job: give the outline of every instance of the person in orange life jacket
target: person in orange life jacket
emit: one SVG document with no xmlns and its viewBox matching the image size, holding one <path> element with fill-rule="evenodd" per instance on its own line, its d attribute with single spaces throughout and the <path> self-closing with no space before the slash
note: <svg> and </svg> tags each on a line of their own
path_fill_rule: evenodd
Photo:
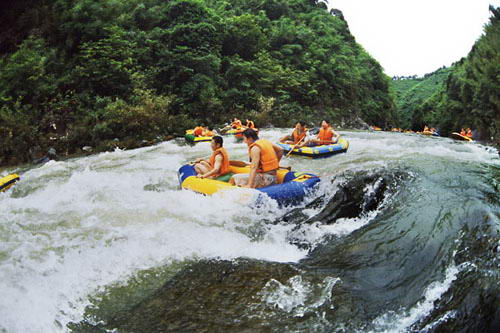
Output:
<svg viewBox="0 0 500 333">
<path fill-rule="evenodd" d="M 470 138 L 474 137 L 473 136 L 472 131 L 470 128 L 467 128 L 467 131 L 466 136 Z"/>
<path fill-rule="evenodd" d="M 254 122 L 248 119 L 246 119 L 246 127 L 248 128 L 255 129 L 255 125 Z"/>
<path fill-rule="evenodd" d="M 242 123 L 239 119 L 235 117 L 231 125 L 231 126 L 233 129 L 237 129 L 243 127 Z"/>
<path fill-rule="evenodd" d="M 208 127 L 204 127 L 203 130 L 202 136 L 214 136 L 215 134 L 212 130 L 212 128 Z"/>
<path fill-rule="evenodd" d="M 202 126 L 198 126 L 194 128 L 193 134 L 197 137 L 201 136 L 203 135 L 204 127 Z"/>
<path fill-rule="evenodd" d="M 466 136 L 466 132 L 464 128 L 462 128 L 460 132 L 460 135 L 465 136 Z"/>
<path fill-rule="evenodd" d="M 249 174 L 234 174 L 230 180 L 230 183 L 234 185 L 251 188 L 265 187 L 276 183 L 277 171 L 279 168 L 279 162 L 283 155 L 283 149 L 277 145 L 267 140 L 259 138 L 256 132 L 252 129 L 246 129 L 243 133 L 244 141 L 247 145 L 251 164 L 250 162 L 251 169 Z"/>
<path fill-rule="evenodd" d="M 316 138 L 306 141 L 296 147 L 301 148 L 305 146 L 311 147 L 322 145 L 332 144 L 337 142 L 340 135 L 334 131 L 330 124 L 328 120 L 323 120 L 321 126 L 320 130 Z"/>
<path fill-rule="evenodd" d="M 229 172 L 229 156 L 227 152 L 223 146 L 223 141 L 222 137 L 218 136 L 214 136 L 211 142 L 211 148 L 213 152 L 209 160 L 199 159 L 196 160 L 194 166 L 198 178 L 215 178 L 219 176 L 223 175 Z"/>
<path fill-rule="evenodd" d="M 294 131 L 289 135 L 285 136 L 279 140 L 281 143 L 290 144 L 298 144 L 303 141 L 306 136 L 306 129 L 305 124 L 303 121 L 299 121 L 295 126 Z"/>
</svg>

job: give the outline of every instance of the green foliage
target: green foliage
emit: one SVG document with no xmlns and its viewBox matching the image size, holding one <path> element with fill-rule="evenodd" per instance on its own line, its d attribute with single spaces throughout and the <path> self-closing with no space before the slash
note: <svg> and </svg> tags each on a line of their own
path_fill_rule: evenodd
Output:
<svg viewBox="0 0 500 333">
<path fill-rule="evenodd" d="M 399 127 L 407 129 L 412 128 L 415 130 L 421 130 L 425 124 L 429 123 L 430 119 L 423 119 L 421 107 L 423 103 L 429 103 L 433 100 L 428 100 L 432 97 L 435 99 L 434 95 L 442 91 L 449 76 L 453 69 L 444 67 L 432 73 L 427 74 L 420 79 L 415 76 L 407 78 L 393 78 L 392 85 L 395 95 L 396 105 L 398 109 L 400 122 Z"/>
<path fill-rule="evenodd" d="M 335 121 L 359 117 L 376 124 L 394 123 L 398 119 L 389 91 L 389 81 L 379 64 L 356 43 L 342 17 L 330 15 L 323 1 L 301 0 L 43 0 L 32 2 L 21 0 L 0 22 L 0 28 L 16 33 L 12 38 L 0 37 L 2 44 L 0 63 L 0 109 L 9 126 L 15 126 L 9 119 L 19 117 L 19 133 L 31 133 L 42 149 L 50 145 L 69 152 L 84 145 L 95 145 L 112 140 L 139 140 L 177 133 L 197 123 L 219 123 L 233 116 L 253 116 L 260 127 L 269 124 L 287 126 L 302 118 L 312 122 L 326 117 Z M 7 24 L 17 26 L 20 30 L 13 30 Z M 3 131 L 11 132 L 10 127 L 4 127 Z"/>
</svg>

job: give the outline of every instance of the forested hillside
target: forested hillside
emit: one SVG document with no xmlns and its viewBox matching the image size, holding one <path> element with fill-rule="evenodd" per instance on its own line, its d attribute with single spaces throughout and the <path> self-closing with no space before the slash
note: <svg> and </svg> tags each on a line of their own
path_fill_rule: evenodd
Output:
<svg viewBox="0 0 500 333">
<path fill-rule="evenodd" d="M 419 129 L 425 124 L 440 128 L 442 135 L 447 135 L 452 132 L 458 131 L 463 127 L 469 127 L 474 130 L 475 138 L 494 142 L 500 147 L 500 8 L 490 7 L 491 15 L 490 21 L 485 27 L 484 33 L 475 44 L 469 54 L 451 67 L 449 73 L 441 73 L 448 76 L 444 85 L 422 103 L 417 99 L 413 100 L 406 98 L 400 100 L 396 103 L 403 106 L 402 111 L 407 105 L 402 102 L 409 101 L 408 105 L 412 112 L 412 126 Z"/>
<path fill-rule="evenodd" d="M 402 78 L 394 77 L 392 80 L 392 84 L 395 94 L 395 100 L 400 119 L 399 127 L 406 129 L 421 130 L 424 124 L 420 114 L 415 112 L 421 105 L 423 103 L 434 94 L 442 90 L 452 68 L 445 68 L 443 67 L 434 72 L 427 74 L 420 78 L 418 77 Z"/>
<path fill-rule="evenodd" d="M 297 119 L 316 121 L 324 117 L 338 121 L 360 117 L 367 122 L 381 124 L 395 121 L 395 109 L 389 93 L 389 78 L 384 75 L 380 65 L 355 42 L 341 13 L 334 10 L 329 13 L 324 2 L 309 0 L 119 0 L 20 0 L 1 2 L 0 12 L 0 164 L 26 161 L 51 146 L 64 153 L 71 153 L 84 145 L 91 145 L 101 150 L 110 148 L 118 142 L 125 146 L 133 146 L 142 141 L 179 133 L 199 122 L 207 124 L 221 123 L 234 116 L 255 118 L 257 125 L 290 125 Z"/>
</svg>

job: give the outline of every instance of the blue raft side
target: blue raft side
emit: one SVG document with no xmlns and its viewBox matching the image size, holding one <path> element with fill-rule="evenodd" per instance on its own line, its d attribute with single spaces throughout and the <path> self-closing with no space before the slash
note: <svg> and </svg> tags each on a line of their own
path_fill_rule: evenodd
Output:
<svg viewBox="0 0 500 333">
<path fill-rule="evenodd" d="M 196 176 L 196 172 L 193 165 L 187 164 L 181 167 L 178 172 L 179 185 L 182 186 L 182 184 L 186 178 L 192 176 Z"/>
<path fill-rule="evenodd" d="M 281 205 L 290 204 L 294 204 L 299 202 L 303 200 L 308 191 L 314 188 L 316 184 L 320 182 L 320 178 L 315 175 L 307 173 L 297 173 L 300 174 L 306 174 L 312 176 L 312 177 L 304 181 L 300 182 L 291 181 L 296 178 L 296 172 L 288 172 L 285 178 L 283 183 L 261 188 L 256 189 L 266 194 L 271 198 L 277 201 Z"/>
<path fill-rule="evenodd" d="M 316 184 L 320 182 L 320 178 L 313 174 L 305 173 L 288 172 L 285 176 L 283 184 L 278 184 L 256 189 L 257 190 L 264 193 L 271 198 L 277 201 L 280 205 L 297 203 L 302 200 L 310 189 L 314 188 Z M 178 172 L 179 182 L 181 186 L 185 179 L 191 176 L 196 176 L 196 172 L 193 166 L 188 164 L 181 167 Z M 299 175 L 302 175 L 306 174 L 313 177 L 301 182 L 297 182 L 291 181 Z"/>
</svg>

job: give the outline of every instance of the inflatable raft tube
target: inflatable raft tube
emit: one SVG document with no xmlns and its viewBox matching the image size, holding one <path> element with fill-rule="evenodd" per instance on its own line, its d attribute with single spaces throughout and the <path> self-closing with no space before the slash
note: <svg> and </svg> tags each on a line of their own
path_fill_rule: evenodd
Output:
<svg viewBox="0 0 500 333">
<path fill-rule="evenodd" d="M 193 143 L 200 142 L 206 142 L 211 141 L 213 137 L 211 136 L 198 136 L 198 137 L 193 134 L 194 130 L 186 130 L 185 139 L 189 142 Z"/>
<path fill-rule="evenodd" d="M 250 190 L 255 191 L 259 194 L 264 194 L 277 201 L 279 205 L 286 205 L 300 203 L 308 193 L 316 188 L 316 184 L 320 181 L 319 177 L 311 173 L 297 172 L 291 171 L 287 169 L 281 168 L 277 171 L 277 184 Z M 230 191 L 236 189 L 240 188 L 230 184 L 228 181 L 230 177 L 225 177 L 225 180 L 218 179 L 196 178 L 196 172 L 193 165 L 187 164 L 181 167 L 178 172 L 179 180 L 181 188 L 190 190 L 207 195 L 211 195 L 221 191 Z M 243 167 L 230 165 L 230 174 L 246 173 L 250 173 L 250 166 Z"/>
<path fill-rule="evenodd" d="M 20 179 L 19 175 L 15 174 L 11 174 L 4 177 L 0 178 L 0 192 L 6 191 L 7 190 L 11 187 L 18 181 L 20 180 Z"/>
<path fill-rule="evenodd" d="M 471 138 L 460 134 L 461 133 L 453 132 L 451 135 L 452 138 L 455 139 L 465 141 L 472 142 L 475 141 Z"/>
<path fill-rule="evenodd" d="M 325 145 L 310 147 L 294 148 L 294 146 L 289 144 L 278 143 L 277 145 L 281 146 L 284 150 L 284 154 L 288 154 L 293 147 L 291 154 L 299 155 L 314 158 L 322 158 L 329 157 L 336 154 L 343 153 L 347 152 L 349 145 L 348 141 L 341 137 L 336 144 Z"/>
</svg>

